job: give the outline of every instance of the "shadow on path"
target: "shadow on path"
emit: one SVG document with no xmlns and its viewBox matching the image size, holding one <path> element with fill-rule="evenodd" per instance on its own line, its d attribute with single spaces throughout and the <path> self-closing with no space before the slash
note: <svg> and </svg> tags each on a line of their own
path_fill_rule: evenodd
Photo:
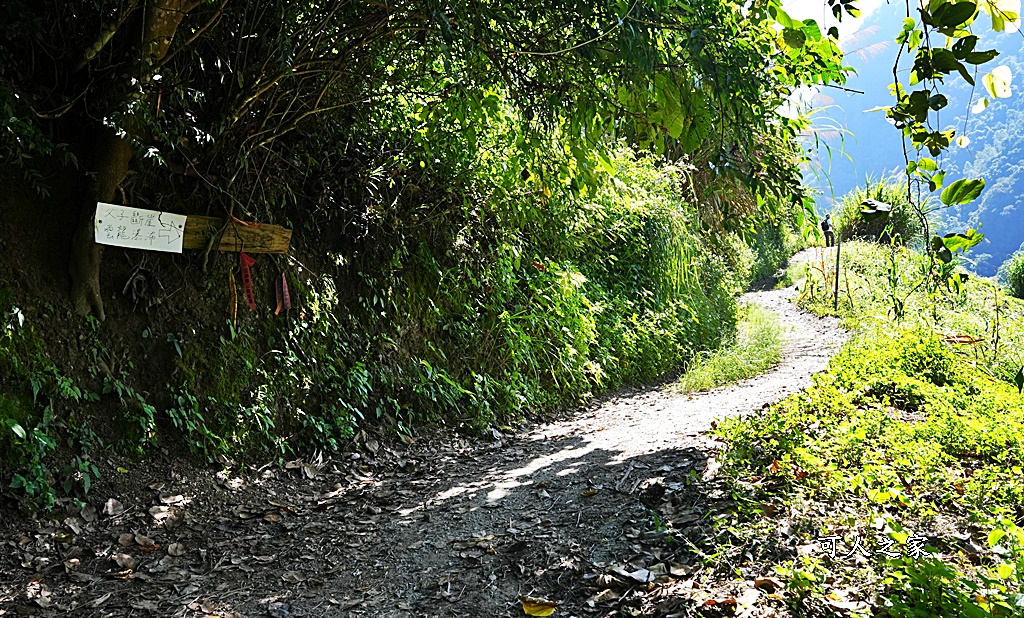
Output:
<svg viewBox="0 0 1024 618">
<path fill-rule="evenodd" d="M 233 468 L 188 470 L 166 465 L 138 473 L 109 514 L 77 511 L 53 522 L 10 523 L 0 533 L 0 616 L 271 616 L 278 618 L 313 616 L 522 616 L 519 594 L 555 600 L 563 616 L 608 615 L 597 583 L 611 571 L 624 578 L 684 576 L 695 558 L 686 542 L 663 544 L 655 551 L 645 541 L 659 534 L 648 505 L 661 503 L 667 489 L 674 502 L 658 512 L 699 529 L 724 498 L 713 484 L 715 443 L 706 435 L 716 418 L 755 411 L 802 388 L 840 346 L 845 336 L 835 323 L 797 311 L 781 290 L 748 294 L 744 298 L 778 312 L 787 328 L 784 363 L 769 373 L 720 390 L 688 396 L 658 388 L 624 393 L 578 412 L 573 417 L 512 436 L 495 434 L 493 442 L 443 438 L 387 447 L 369 439 L 361 452 L 340 454 L 330 461 L 242 471 Z"/>
</svg>

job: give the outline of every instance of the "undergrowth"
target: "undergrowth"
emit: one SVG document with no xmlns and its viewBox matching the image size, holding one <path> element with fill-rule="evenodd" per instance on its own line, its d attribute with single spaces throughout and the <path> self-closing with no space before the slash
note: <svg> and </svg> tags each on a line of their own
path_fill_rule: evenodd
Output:
<svg viewBox="0 0 1024 618">
<path fill-rule="evenodd" d="M 834 251 L 823 252 L 818 262 L 798 267 L 790 276 L 801 281 L 801 304 L 821 314 L 838 313 L 855 335 L 806 390 L 758 414 L 724 421 L 716 432 L 724 442 L 722 474 L 735 505 L 717 524 L 732 531 L 737 546 L 715 550 L 757 556 L 756 571 L 781 577 L 785 586 L 774 598 L 791 615 L 826 615 L 840 610 L 856 616 L 1007 616 L 1024 614 L 1024 487 L 1019 482 L 1024 466 L 1024 400 L 1010 370 L 1020 366 L 1023 304 L 1007 297 L 992 282 L 970 278 L 963 287 L 929 295 L 920 281 L 922 256 L 898 247 L 844 242 L 839 311 L 833 309 L 834 272 L 829 270 Z M 770 548 L 755 545 L 756 533 L 769 525 L 782 525 L 785 539 Z"/>
<path fill-rule="evenodd" d="M 78 343 L 86 367 L 58 368 L 48 357 L 45 340 L 9 295 L 1 299 L 5 318 L 4 340 L 0 341 L 0 417 L 4 454 L 0 475 L 31 509 L 83 498 L 99 471 L 91 462 L 101 448 L 144 460 L 157 446 L 184 446 L 197 457 L 281 458 L 337 449 L 367 426 L 409 435 L 426 422 L 469 433 L 583 401 L 601 391 L 656 380 L 735 336 L 737 296 L 750 279 L 734 265 L 752 255 L 773 269 L 786 250 L 787 229 L 759 233 L 753 251 L 731 242 L 707 242 L 707 224 L 690 200 L 685 170 L 622 148 L 609 157 L 604 181 L 581 193 L 546 181 L 541 167 L 523 192 L 522 166 L 505 170 L 506 161 L 458 160 L 458 149 L 443 172 L 412 164 L 424 153 L 407 152 L 409 179 L 421 187 L 415 200 L 373 203 L 360 223 L 366 232 L 359 243 L 329 255 L 334 267 L 310 267 L 297 260 L 279 264 L 292 294 L 293 310 L 284 313 L 244 312 L 236 320 L 162 332 L 169 325 L 151 324 L 138 336 L 170 358 L 173 366 L 155 382 L 137 367 L 129 351 L 113 347 L 107 326 L 90 321 Z M 448 182 L 462 191 L 432 189 Z M 331 216 L 349 216 L 339 208 Z"/>
<path fill-rule="evenodd" d="M 761 374 L 780 362 L 782 355 L 782 328 L 777 314 L 757 304 L 747 304 L 742 307 L 736 336 L 725 345 L 717 350 L 699 353 L 674 387 L 686 393 L 707 390 Z"/>
</svg>

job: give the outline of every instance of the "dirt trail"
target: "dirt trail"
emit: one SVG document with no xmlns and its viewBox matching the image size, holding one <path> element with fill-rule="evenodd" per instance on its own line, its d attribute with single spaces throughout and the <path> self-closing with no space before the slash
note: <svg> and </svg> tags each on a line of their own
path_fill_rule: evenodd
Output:
<svg viewBox="0 0 1024 618">
<path fill-rule="evenodd" d="M 85 511 L 54 522 L 8 524 L 0 533 L 0 616 L 304 616 L 522 616 L 519 594 L 559 601 L 558 617 L 605 615 L 628 600 L 640 615 L 667 615 L 688 608 L 682 599 L 667 603 L 646 591 L 599 596 L 594 583 L 609 573 L 659 573 L 656 563 L 686 570 L 693 561 L 681 547 L 670 554 L 651 546 L 650 505 L 679 490 L 672 504 L 658 511 L 698 527 L 721 494 L 711 486 L 683 491 L 683 484 L 713 477 L 715 444 L 706 434 L 716 418 L 755 411 L 804 387 L 846 338 L 836 321 L 807 315 L 786 300 L 790 289 L 747 294 L 744 298 L 778 312 L 786 328 L 784 362 L 769 373 L 720 390 L 688 396 L 657 387 L 624 393 L 558 421 L 515 435 L 494 434 L 493 440 L 470 442 L 455 438 L 421 440 L 409 445 L 383 446 L 371 438 L 360 452 L 341 454 L 328 461 L 243 472 L 232 466 L 186 471 L 168 464 L 139 473 L 120 487 L 107 486 L 97 509 L 110 497 L 118 500 L 108 514 Z"/>
</svg>

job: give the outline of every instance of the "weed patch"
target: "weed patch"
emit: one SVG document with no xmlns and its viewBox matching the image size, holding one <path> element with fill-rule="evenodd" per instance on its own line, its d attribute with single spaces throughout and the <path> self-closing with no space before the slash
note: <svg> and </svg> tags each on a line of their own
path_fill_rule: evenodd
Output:
<svg viewBox="0 0 1024 618">
<path fill-rule="evenodd" d="M 718 350 L 698 354 L 688 369 L 675 386 L 685 393 L 708 390 L 761 374 L 780 362 L 782 357 L 782 329 L 777 315 L 757 304 L 749 304 L 742 307 L 737 333 L 731 341 Z"/>
</svg>

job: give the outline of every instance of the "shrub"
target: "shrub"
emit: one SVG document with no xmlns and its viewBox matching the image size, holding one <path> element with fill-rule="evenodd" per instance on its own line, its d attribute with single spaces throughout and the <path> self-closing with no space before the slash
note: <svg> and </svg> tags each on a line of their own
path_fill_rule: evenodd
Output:
<svg viewBox="0 0 1024 618">
<path fill-rule="evenodd" d="M 1007 289 L 1010 294 L 1018 298 L 1024 299 L 1024 249 L 1021 249 L 1010 256 L 1000 267 L 998 273 L 1000 279 L 1004 282 Z"/>
<path fill-rule="evenodd" d="M 884 176 L 875 181 L 868 178 L 865 186 L 854 189 L 841 198 L 838 205 L 833 212 L 833 224 L 838 235 L 843 241 L 855 239 L 888 243 L 892 235 L 899 235 L 907 246 L 914 246 L 920 242 L 923 232 L 922 222 L 908 200 L 906 181 Z M 870 221 L 863 220 L 860 214 L 863 202 L 870 199 L 893 206 L 889 218 Z"/>
</svg>

